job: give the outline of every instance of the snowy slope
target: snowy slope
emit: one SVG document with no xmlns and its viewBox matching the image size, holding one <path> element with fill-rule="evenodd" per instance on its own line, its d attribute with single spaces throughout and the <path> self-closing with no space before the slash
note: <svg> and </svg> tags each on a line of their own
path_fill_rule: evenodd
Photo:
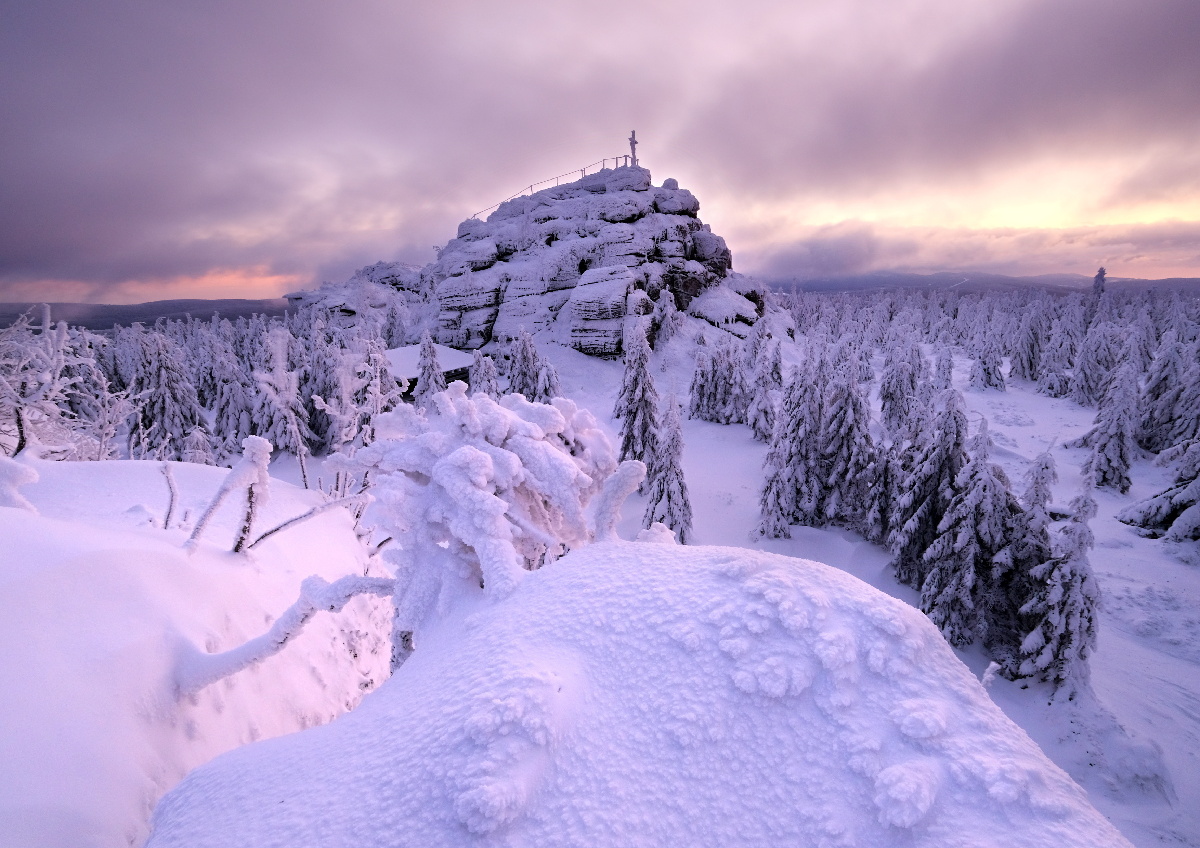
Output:
<svg viewBox="0 0 1200 848">
<path fill-rule="evenodd" d="M 1100 846 L 1128 844 L 1087 802 L 1085 794 L 991 703 L 983 689 L 921 614 L 835 569 L 805 561 L 727 548 L 686 548 L 656 544 L 611 543 L 584 548 L 528 577 L 508 599 L 451 614 L 389 682 L 352 713 L 319 730 L 242 749 L 192 773 L 159 807 L 150 846 L 303 845 L 779 845 L 783 844 Z"/>
<path fill-rule="evenodd" d="M 994 701 L 1088 792 L 1092 802 L 1138 846 L 1200 845 L 1200 673 L 1194 648 L 1200 632 L 1196 610 L 1200 608 L 1200 554 L 1195 542 L 1173 546 L 1141 537 L 1113 517 L 1121 508 L 1162 489 L 1170 479 L 1168 472 L 1144 460 L 1135 463 L 1130 494 L 1097 491 L 1100 514 L 1091 522 L 1098 542 L 1090 557 L 1103 592 L 1098 650 L 1090 662 L 1098 702 L 1047 705 L 1048 691 L 998 679 L 988 689 Z M 840 568 L 912 606 L 918 603 L 917 593 L 893 579 L 887 551 L 846 530 L 794 527 L 790 541 L 756 537 L 766 444 L 754 440 L 748 427 L 686 420 L 683 465 L 691 495 L 696 543 L 747 547 L 815 560 Z M 1096 411 L 1037 393 L 1030 384 L 1011 380 L 1008 392 L 967 390 L 971 359 L 956 356 L 954 384 L 963 391 L 972 423 L 985 416 L 996 445 L 992 455 L 1018 487 L 1031 460 L 1053 443 L 1060 478 L 1053 503 L 1065 505 L 1079 488 L 1086 451 L 1061 447 L 1090 428 Z M 623 371 L 620 362 L 603 362 L 542 341 L 558 368 L 564 392 L 616 430 L 617 423 L 605 418 L 615 402 Z M 652 371 L 659 394 L 686 398 L 694 363 L 692 340 L 699 331 L 713 337 L 718 331 L 694 321 L 652 358 Z M 644 500 L 635 494 L 626 504 L 621 534 L 632 539 L 640 527 Z M 979 649 L 956 651 L 980 678 L 989 662 Z"/>
<path fill-rule="evenodd" d="M 349 709 L 387 675 L 390 605 L 359 599 L 338 617 L 319 618 L 281 654 L 189 697 L 176 696 L 175 666 L 189 651 L 221 652 L 265 631 L 273 618 L 296 600 L 300 580 L 315 572 L 330 580 L 368 568 L 345 511 L 328 513 L 270 539 L 248 556 L 228 553 L 241 511 L 234 503 L 220 511 L 197 552 L 190 557 L 180 548 L 189 528 L 223 478 L 226 469 L 171 463 L 180 490 L 183 525 L 159 530 L 167 504 L 167 486 L 155 462 L 70 463 L 30 461 L 41 480 L 20 490 L 40 512 L 0 507 L 0 591 L 6 613 L 0 617 L 0 675 L 4 693 L 0 716 L 0 845 L 10 848 L 92 848 L 141 844 L 157 798 L 192 768 L 238 745 L 320 724 Z M 258 525 L 261 531 L 318 503 L 317 495 L 276 480 Z"/>
</svg>

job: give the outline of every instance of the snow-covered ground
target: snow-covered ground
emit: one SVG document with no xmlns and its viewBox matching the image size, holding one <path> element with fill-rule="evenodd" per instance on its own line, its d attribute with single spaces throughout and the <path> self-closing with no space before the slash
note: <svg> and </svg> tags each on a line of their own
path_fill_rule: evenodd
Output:
<svg viewBox="0 0 1200 848">
<path fill-rule="evenodd" d="M 39 512 L 0 507 L 0 585 L 8 614 L 0 622 L 0 673 L 7 703 L 0 716 L 0 829 L 4 846 L 105 846 L 141 843 L 154 802 L 193 768 L 234 747 L 322 723 L 347 710 L 386 676 L 388 604 L 359 599 L 340 614 L 315 618 L 302 637 L 262 664 L 182 700 L 175 689 L 180 661 L 190 645 L 207 652 L 226 650 L 260 634 L 296 599 L 301 579 L 315 573 L 330 580 L 370 568 L 344 511 L 333 511 L 270 540 L 248 556 L 227 553 L 240 517 L 237 506 L 227 506 L 194 556 L 181 550 L 187 531 L 222 479 L 223 470 L 173 463 L 182 496 L 178 526 L 160 530 L 168 490 L 155 462 L 55 463 L 33 461 L 41 481 L 20 489 Z M 1090 801 L 1137 846 L 1200 845 L 1200 557 L 1194 542 L 1176 546 L 1143 537 L 1113 519 L 1121 508 L 1164 487 L 1169 473 L 1140 460 L 1127 496 L 1100 489 L 1091 560 L 1104 594 L 1098 650 L 1091 662 L 1095 698 L 1048 705 L 1049 690 L 995 679 L 988 686 L 991 699 L 1085 790 Z M 796 528 L 788 541 L 755 538 L 765 445 L 754 440 L 748 427 L 684 420 L 684 467 L 691 496 L 696 543 L 747 548 L 827 563 L 910 605 L 916 594 L 891 578 L 886 551 L 842 530 Z M 973 427 L 985 416 L 996 445 L 992 457 L 1018 482 L 1030 460 L 1053 442 L 1059 477 L 1054 502 L 1065 505 L 1079 488 L 1083 451 L 1061 446 L 1089 429 L 1095 412 L 1011 382 L 1007 392 L 967 390 L 968 360 L 956 361 L 955 385 L 963 390 Z M 603 427 L 616 431 L 609 417 L 620 384 L 621 364 L 590 357 L 539 339 L 558 369 L 564 394 L 595 412 Z M 651 360 L 660 396 L 672 392 L 685 403 L 700 321 L 688 318 L 688 329 Z M 309 509 L 316 496 L 279 481 L 258 526 L 264 528 Z M 328 739 L 383 719 L 374 695 L 349 718 L 311 738 Z M 631 540 L 640 528 L 643 500 L 635 494 L 626 504 L 620 535 Z M 977 649 L 956 652 L 978 679 L 988 662 Z M 296 482 L 299 472 L 286 458 L 271 468 L 276 477 Z M 419 650 L 412 661 L 416 670 L 438 659 Z M 286 739 L 262 750 L 292 750 Z M 173 800 L 172 815 L 187 816 Z"/>
<path fill-rule="evenodd" d="M 1005 718 L 925 616 L 827 565 L 736 549 L 606 541 L 583 547 L 526 578 L 503 600 L 460 606 L 438 621 L 408 662 L 354 713 L 315 731 L 242 749 L 194 772 L 158 809 L 151 848 L 219 848 L 233 844 L 265 846 L 627 846 L 922 845 L 1127 846 L 1072 782 Z"/>
<path fill-rule="evenodd" d="M 1091 522 L 1097 543 L 1090 558 L 1103 592 L 1099 647 L 1091 662 L 1093 686 L 1101 706 L 1089 703 L 1047 706 L 1049 691 L 996 678 L 988 689 L 994 701 L 1044 749 L 1049 756 L 1087 790 L 1091 801 L 1138 846 L 1200 845 L 1200 554 L 1195 542 L 1176 546 L 1142 537 L 1113 517 L 1124 507 L 1165 488 L 1170 473 L 1143 459 L 1134 465 L 1132 490 L 1125 496 L 1104 488 L 1095 492 L 1100 514 Z M 683 461 L 693 509 L 696 543 L 747 547 L 815 560 L 840 568 L 894 597 L 915 605 L 917 593 L 893 579 L 886 550 L 844 530 L 795 527 L 791 539 L 759 539 L 755 534 L 766 444 L 754 440 L 749 427 L 685 420 Z M 1052 443 L 1059 476 L 1054 503 L 1065 505 L 1080 488 L 1085 450 L 1061 447 L 1090 428 L 1096 411 L 1037 393 L 1031 385 L 1013 381 L 1006 392 L 968 390 L 969 359 L 955 358 L 955 386 L 962 390 L 974 429 L 981 415 L 987 418 L 995 445 L 992 455 L 1018 486 L 1030 461 Z M 612 409 L 620 385 L 621 365 L 555 349 L 564 392 L 602 417 Z M 685 404 L 692 365 L 691 348 L 681 336 L 653 358 L 659 396 L 673 390 Z M 626 504 L 621 535 L 631 539 L 640 526 L 643 501 L 635 494 Z M 981 678 L 989 662 L 980 649 L 958 650 L 961 659 Z M 1160 783 L 1159 763 L 1165 763 L 1170 785 Z"/>
<path fill-rule="evenodd" d="M 0 646 L 0 844 L 7 848 L 111 848 L 144 842 L 150 813 L 160 796 L 193 768 L 236 746 L 322 724 L 349 709 L 388 675 L 390 603 L 360 597 L 338 616 L 318 618 L 280 654 L 196 693 L 179 693 L 176 678 L 197 653 L 222 652 L 266 631 L 274 617 L 296 601 L 302 579 L 315 574 L 331 580 L 371 568 L 345 510 L 326 513 L 275 536 L 248 554 L 229 553 L 245 502 L 232 500 L 219 512 L 192 556 L 181 545 L 228 470 L 171 462 L 181 498 L 169 529 L 161 529 L 169 501 L 166 481 L 155 462 L 52 462 L 23 459 L 41 478 L 19 491 L 38 511 L 0 507 Z M 276 480 L 256 525 L 260 532 L 319 503 L 315 494 Z"/>
</svg>

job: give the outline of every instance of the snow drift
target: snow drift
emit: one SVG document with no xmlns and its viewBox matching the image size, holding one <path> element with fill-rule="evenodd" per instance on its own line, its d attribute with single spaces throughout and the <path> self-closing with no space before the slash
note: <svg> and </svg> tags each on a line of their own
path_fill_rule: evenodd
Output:
<svg viewBox="0 0 1200 848">
<path fill-rule="evenodd" d="M 218 468 L 171 462 L 180 498 L 170 529 L 162 528 L 169 492 L 157 462 L 46 462 L 23 458 L 4 462 L 27 471 L 19 494 L 37 511 L 0 504 L 0 595 L 5 601 L 0 623 L 0 687 L 0 844 L 7 848 L 107 848 L 143 843 L 154 803 L 192 768 L 233 747 L 326 722 L 348 709 L 388 674 L 390 602 L 359 597 L 342 614 L 318 617 L 282 654 L 188 696 L 178 694 L 179 673 L 187 663 L 239 645 L 267 629 L 274 617 L 296 600 L 301 581 L 313 573 L 331 579 L 372 570 L 346 510 L 330 511 L 265 541 L 249 555 L 228 552 L 245 508 L 233 498 L 215 515 L 206 535 L 191 556 L 181 547 L 194 521 L 229 471 Z M 310 509 L 321 497 L 273 479 L 271 500 L 261 507 L 260 530 Z"/>
<path fill-rule="evenodd" d="M 610 542 L 585 547 L 528 576 L 502 601 L 473 598 L 431 626 L 409 661 L 353 712 L 324 727 L 238 749 L 194 772 L 159 805 L 149 846 L 288 845 L 454 846 L 459 845 L 913 845 L 1095 846 L 1128 844 L 1087 802 L 1085 794 L 1000 712 L 924 615 L 837 570 L 816 563 L 738 549 Z"/>
</svg>

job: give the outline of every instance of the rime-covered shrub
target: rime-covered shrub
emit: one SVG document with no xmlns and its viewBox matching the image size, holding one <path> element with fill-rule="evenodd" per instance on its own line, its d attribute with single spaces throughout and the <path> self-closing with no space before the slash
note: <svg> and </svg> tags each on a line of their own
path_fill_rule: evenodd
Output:
<svg viewBox="0 0 1200 848">
<path fill-rule="evenodd" d="M 486 395 L 468 396 L 466 384 L 457 381 L 433 398 L 433 407 L 425 414 L 406 404 L 376 419 L 376 441 L 356 453 L 351 463 L 370 474 L 381 510 L 381 523 L 397 542 L 384 553 L 397 575 L 394 662 L 402 662 L 432 611 L 460 596 L 480 593 L 501 598 L 513 589 L 526 572 L 593 538 L 585 508 L 617 467 L 612 447 L 591 414 L 563 397 L 548 405 L 530 402 L 520 395 L 507 395 L 498 402 Z"/>
</svg>

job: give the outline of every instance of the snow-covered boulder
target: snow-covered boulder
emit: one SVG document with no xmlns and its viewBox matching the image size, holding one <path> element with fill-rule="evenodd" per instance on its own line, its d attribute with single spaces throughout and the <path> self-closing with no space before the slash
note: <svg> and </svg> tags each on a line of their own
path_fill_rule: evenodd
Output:
<svg viewBox="0 0 1200 848">
<path fill-rule="evenodd" d="M 529 576 L 503 600 L 459 606 L 430 628 L 410 660 L 355 711 L 324 727 L 242 748 L 196 770 L 158 806 L 149 846 L 288 845 L 454 846 L 495 845 L 584 846 L 672 845 L 1073 846 L 1128 845 L 1074 784 L 998 709 L 924 615 L 845 574 L 820 564 L 737 549 L 612 542 L 585 547 Z"/>
</svg>

